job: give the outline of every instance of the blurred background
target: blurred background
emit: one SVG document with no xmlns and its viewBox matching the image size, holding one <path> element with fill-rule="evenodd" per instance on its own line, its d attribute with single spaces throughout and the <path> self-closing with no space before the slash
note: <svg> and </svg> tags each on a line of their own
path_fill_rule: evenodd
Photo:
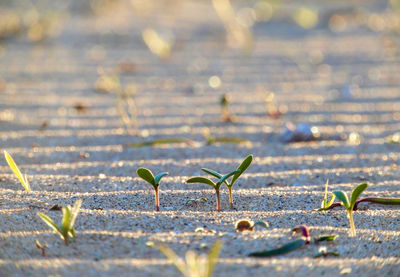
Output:
<svg viewBox="0 0 400 277">
<path fill-rule="evenodd" d="M 71 0 L 56 1 L 0 0 L 0 100 L 0 127 L 4 130 L 28 130 L 122 128 L 130 134 L 156 135 L 152 128 L 162 124 L 162 118 L 156 123 L 144 119 L 176 111 L 169 119 L 172 134 L 189 132 L 193 126 L 203 127 L 219 120 L 246 124 L 250 127 L 269 129 L 265 126 L 281 127 L 288 121 L 333 127 L 325 132 L 354 131 L 354 126 L 345 126 L 349 122 L 364 122 L 363 109 L 352 103 L 365 96 L 371 103 L 380 94 L 394 97 L 400 82 L 398 76 L 400 17 L 400 1 L 283 1 L 273 0 L 253 1 L 203 0 L 191 1 L 169 0 L 162 1 L 110 0 L 75 1 Z M 324 113 L 326 107 L 318 109 L 323 103 L 351 104 L 335 117 Z M 224 113 L 223 103 L 229 106 L 229 112 L 237 116 L 233 120 Z M 88 121 L 75 120 L 85 114 L 89 112 Z M 398 114 L 391 114 L 393 120 Z M 355 114 L 350 112 L 354 106 Z"/>
</svg>

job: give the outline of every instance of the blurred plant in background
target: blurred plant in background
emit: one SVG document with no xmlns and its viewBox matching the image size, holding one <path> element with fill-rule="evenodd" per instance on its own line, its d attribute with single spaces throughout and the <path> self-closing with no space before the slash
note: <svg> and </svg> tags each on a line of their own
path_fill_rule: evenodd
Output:
<svg viewBox="0 0 400 277">
<path fill-rule="evenodd" d="M 111 93 L 116 94 L 117 102 L 117 108 L 120 115 L 121 120 L 125 127 L 128 133 L 133 135 L 137 135 L 139 131 L 138 129 L 137 112 L 136 104 L 134 100 L 134 96 L 137 91 L 136 85 L 132 83 L 129 84 L 124 87 L 121 84 L 119 75 L 115 73 L 110 73 L 108 74 L 101 69 L 99 71 L 100 75 L 94 84 L 96 91 L 106 93 Z"/>
<path fill-rule="evenodd" d="M 68 14 L 62 11 L 58 11 L 47 7 L 43 7 L 40 1 L 23 1 L 17 1 L 16 1 L 0 3 L 0 39 L 6 39 L 18 36 L 24 36 L 30 41 L 37 42 L 60 35 L 63 28 L 63 22 L 68 18 Z"/>
</svg>

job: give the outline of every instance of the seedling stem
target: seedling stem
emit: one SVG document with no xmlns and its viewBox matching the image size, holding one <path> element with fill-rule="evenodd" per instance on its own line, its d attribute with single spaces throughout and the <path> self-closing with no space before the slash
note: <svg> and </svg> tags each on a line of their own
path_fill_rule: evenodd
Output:
<svg viewBox="0 0 400 277">
<path fill-rule="evenodd" d="M 156 211 L 159 211 L 159 189 L 158 189 L 161 179 L 165 176 L 169 174 L 166 172 L 161 173 L 155 176 L 153 174 L 149 169 L 143 168 L 139 168 L 137 171 L 137 175 L 144 180 L 153 186 L 155 193 L 155 199 Z"/>
<path fill-rule="evenodd" d="M 361 193 L 368 187 L 368 183 L 363 183 L 359 185 L 352 191 L 350 199 L 350 201 L 346 193 L 342 191 L 334 191 L 333 193 L 337 199 L 338 198 L 341 201 L 343 206 L 345 206 L 346 210 L 347 210 L 350 224 L 350 234 L 351 238 L 356 236 L 356 231 L 353 219 L 353 210 L 357 200 Z"/>
</svg>

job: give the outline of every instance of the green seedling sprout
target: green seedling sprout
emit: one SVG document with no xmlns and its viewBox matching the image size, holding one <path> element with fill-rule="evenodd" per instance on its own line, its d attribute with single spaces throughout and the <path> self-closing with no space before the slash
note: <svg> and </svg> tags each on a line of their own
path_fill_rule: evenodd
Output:
<svg viewBox="0 0 400 277">
<path fill-rule="evenodd" d="M 196 199 L 192 198 L 190 199 L 185 202 L 185 206 L 191 206 L 198 207 L 198 205 L 203 204 L 208 202 L 207 198 L 205 197 L 201 197 Z"/>
<path fill-rule="evenodd" d="M 96 91 L 100 92 L 111 93 L 115 93 L 117 98 L 117 108 L 120 114 L 121 120 L 125 127 L 128 132 L 137 134 L 139 132 L 137 116 L 137 111 L 136 104 L 134 98 L 135 93 L 136 95 L 136 86 L 132 84 L 124 87 L 120 82 L 120 78 L 118 74 L 112 74 L 108 75 L 104 73 L 99 77 L 95 83 L 95 87 Z"/>
<path fill-rule="evenodd" d="M 317 238 L 315 238 L 315 242 L 318 243 L 324 241 L 332 241 L 334 240 L 339 236 L 335 234 L 333 235 L 327 235 L 321 236 Z"/>
<path fill-rule="evenodd" d="M 37 248 L 41 249 L 41 254 L 44 258 L 46 255 L 45 251 L 48 247 L 48 245 L 46 244 L 42 244 L 37 240 L 35 240 L 35 244 Z"/>
<path fill-rule="evenodd" d="M 270 257 L 285 254 L 295 250 L 307 244 L 311 244 L 311 238 L 310 234 L 309 229 L 306 225 L 300 225 L 292 229 L 292 232 L 301 233 L 301 238 L 295 240 L 285 244 L 281 246 L 271 250 L 256 252 L 250 253 L 249 256 L 254 257 Z M 323 241 L 333 241 L 338 235 L 329 235 L 327 236 L 322 236 L 313 240 L 317 243 Z"/>
<path fill-rule="evenodd" d="M 23 175 L 15 162 L 11 156 L 8 152 L 4 150 L 4 155 L 7 162 L 9 166 L 21 183 L 25 190 L 25 191 L 30 192 L 31 190 L 29 182 L 26 174 Z"/>
<path fill-rule="evenodd" d="M 400 205 L 400 198 L 380 197 L 365 197 L 356 201 L 353 208 L 353 211 L 356 211 L 358 209 L 358 205 L 363 202 L 369 202 L 374 204 L 389 205 Z M 333 202 L 328 204 L 331 204 L 326 206 L 328 207 L 322 207 L 318 209 L 319 211 L 324 210 L 330 210 L 336 207 L 339 207 L 343 205 L 342 202 Z"/>
<path fill-rule="evenodd" d="M 228 189 L 229 197 L 229 202 L 232 209 L 233 207 L 233 200 L 232 189 L 234 184 L 241 175 L 250 165 L 253 159 L 253 155 L 248 155 L 238 167 L 237 169 L 237 173 L 234 174 L 230 182 L 224 181 Z M 202 168 L 203 171 L 217 178 L 221 179 L 223 176 L 219 173 L 213 170 L 205 168 Z"/>
<path fill-rule="evenodd" d="M 61 225 L 57 225 L 52 219 L 39 211 L 38 215 L 43 221 L 60 235 L 61 239 L 64 241 L 67 246 L 69 243 L 69 237 L 74 238 L 76 235 L 74 227 L 75 222 L 77 217 L 82 203 L 82 199 L 78 199 L 72 207 L 68 205 L 62 207 L 62 211 L 63 215 Z"/>
<path fill-rule="evenodd" d="M 332 205 L 335 199 L 335 197 L 333 194 L 331 198 L 328 203 L 327 200 L 328 188 L 329 178 L 326 182 L 325 187 L 324 199 L 323 200 L 321 203 L 321 210 L 325 210 L 330 206 Z"/>
<path fill-rule="evenodd" d="M 162 254 L 181 272 L 183 276 L 188 277 L 211 277 L 222 246 L 222 242 L 217 241 L 212 247 L 208 255 L 197 255 L 194 251 L 190 250 L 185 254 L 185 260 L 179 258 L 175 252 L 170 248 L 166 245 L 162 244 L 158 244 L 157 247 Z"/>
<path fill-rule="evenodd" d="M 368 187 L 368 183 L 363 183 L 359 185 L 351 192 L 350 202 L 346 193 L 342 191 L 334 191 L 333 193 L 342 203 L 345 207 L 348 213 L 349 220 L 351 233 L 350 232 L 351 237 L 355 237 L 356 235 L 356 231 L 354 223 L 353 216 L 352 212 L 358 198 L 363 191 Z"/>
<path fill-rule="evenodd" d="M 219 177 L 216 178 L 220 179 L 216 182 L 213 182 L 213 181 L 207 178 L 203 177 L 193 177 L 187 180 L 186 182 L 189 183 L 201 183 L 206 184 L 211 186 L 215 189 L 216 195 L 216 203 L 218 213 L 220 210 L 220 187 L 224 182 L 227 179 L 237 173 L 241 171 L 238 170 L 235 170 L 223 176 Z"/>
<path fill-rule="evenodd" d="M 137 171 L 137 175 L 147 182 L 151 184 L 153 187 L 155 191 L 155 195 L 156 211 L 159 211 L 159 189 L 158 189 L 161 179 L 165 176 L 169 174 L 166 172 L 161 173 L 154 177 L 153 173 L 148 169 L 144 168 L 139 168 Z"/>
</svg>

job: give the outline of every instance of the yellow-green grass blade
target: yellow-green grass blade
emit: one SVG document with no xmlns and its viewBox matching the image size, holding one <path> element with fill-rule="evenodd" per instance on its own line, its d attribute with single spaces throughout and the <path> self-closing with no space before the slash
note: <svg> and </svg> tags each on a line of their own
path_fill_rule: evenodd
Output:
<svg viewBox="0 0 400 277">
<path fill-rule="evenodd" d="M 12 170 L 13 172 L 19 180 L 26 191 L 30 192 L 31 190 L 29 183 L 27 179 L 26 175 L 24 176 L 19 169 L 17 165 L 11 156 L 8 152 L 4 150 L 5 159 Z"/>
</svg>

